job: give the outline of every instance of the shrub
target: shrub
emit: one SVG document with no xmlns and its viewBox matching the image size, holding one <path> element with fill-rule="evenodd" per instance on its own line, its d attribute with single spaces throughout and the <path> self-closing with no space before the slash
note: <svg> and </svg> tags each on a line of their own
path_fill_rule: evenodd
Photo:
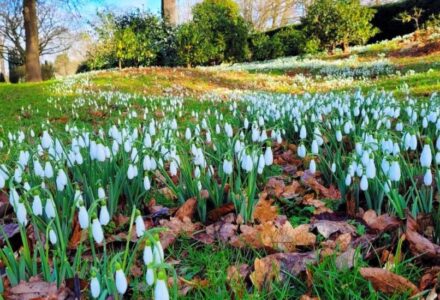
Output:
<svg viewBox="0 0 440 300">
<path fill-rule="evenodd" d="M 282 46 L 282 51 L 284 56 L 293 56 L 297 55 L 302 54 L 305 48 L 306 41 L 307 39 L 303 31 L 296 29 L 292 27 L 289 27 L 282 29 L 273 36 L 279 39 Z"/>
<path fill-rule="evenodd" d="M 266 60 L 271 58 L 272 47 L 270 38 L 267 34 L 263 33 L 255 33 L 250 39 L 250 49 L 252 53 L 252 60 L 258 60 L 256 61 Z"/>
<path fill-rule="evenodd" d="M 49 80 L 55 78 L 55 69 L 53 64 L 47 61 L 45 61 L 44 64 L 41 65 L 42 79 L 45 80 Z"/>
</svg>

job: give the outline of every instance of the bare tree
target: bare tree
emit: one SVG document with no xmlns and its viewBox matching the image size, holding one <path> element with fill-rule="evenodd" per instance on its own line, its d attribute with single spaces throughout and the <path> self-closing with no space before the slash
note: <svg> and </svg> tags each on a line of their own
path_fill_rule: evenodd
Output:
<svg viewBox="0 0 440 300">
<path fill-rule="evenodd" d="M 42 80 L 41 68 L 39 59 L 40 55 L 39 47 L 38 30 L 37 5 L 36 0 L 23 0 L 23 15 L 25 36 L 26 48 L 25 58 L 26 80 L 30 82 L 37 82 Z"/>
<path fill-rule="evenodd" d="M 63 52 L 70 48 L 71 42 L 70 35 L 68 29 L 64 24 L 65 20 L 65 16 L 60 15 L 56 8 L 48 3 L 40 3 L 38 7 L 37 23 L 38 25 L 38 46 L 39 56 L 49 55 Z M 9 0 L 0 9 L 0 35 L 5 36 L 4 46 L 0 46 L 0 55 L 8 60 L 7 56 L 8 50 L 15 50 L 24 59 L 26 56 L 26 40 L 23 16 L 21 12 L 23 8 L 21 4 L 21 0 Z"/>
</svg>

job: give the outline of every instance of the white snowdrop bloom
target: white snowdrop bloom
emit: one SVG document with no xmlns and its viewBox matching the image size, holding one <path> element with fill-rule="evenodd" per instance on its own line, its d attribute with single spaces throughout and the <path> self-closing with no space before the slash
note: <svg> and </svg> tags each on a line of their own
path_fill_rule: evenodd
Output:
<svg viewBox="0 0 440 300">
<path fill-rule="evenodd" d="M 422 151 L 420 158 L 420 163 L 422 167 L 430 168 L 432 160 L 432 155 L 430 146 L 427 144 L 425 144 Z"/>
<path fill-rule="evenodd" d="M 233 135 L 233 131 L 232 127 L 229 123 L 225 123 L 224 128 L 225 126 L 225 132 L 227 136 L 227 137 L 231 138 Z"/>
<path fill-rule="evenodd" d="M 63 169 L 59 169 L 57 173 L 56 183 L 57 189 L 60 192 L 64 190 L 68 182 L 68 178 Z"/>
<path fill-rule="evenodd" d="M 3 189 L 5 185 L 6 181 L 5 183 L 5 179 L 2 175 L 1 173 L 0 176 L 0 189 Z"/>
<path fill-rule="evenodd" d="M 174 159 L 172 162 L 171 160 L 170 167 L 169 166 L 170 170 L 169 171 L 171 176 L 176 176 L 177 174 L 177 164 Z"/>
<path fill-rule="evenodd" d="M 385 181 L 384 186 L 384 191 L 385 193 L 389 193 L 391 189 L 391 182 L 389 179 Z"/>
<path fill-rule="evenodd" d="M 118 293 L 122 295 L 126 292 L 128 287 L 128 283 L 125 275 L 119 264 L 117 264 L 116 269 L 115 276 L 115 280 L 116 286 Z"/>
<path fill-rule="evenodd" d="M 361 178 L 360 184 L 360 188 L 363 192 L 364 191 L 368 190 L 368 180 L 366 175 L 363 175 Z"/>
<path fill-rule="evenodd" d="M 99 297 L 101 291 L 100 289 L 100 285 L 99 281 L 95 275 L 94 277 L 92 277 L 90 284 L 90 289 L 92 297 L 96 299 L 97 298 Z"/>
<path fill-rule="evenodd" d="M 131 160 L 135 165 L 139 160 L 138 150 L 135 148 L 133 148 L 131 152 L 131 157 L 130 155 Z"/>
<path fill-rule="evenodd" d="M 411 135 L 410 145 L 410 149 L 414 151 L 417 149 L 417 138 L 415 134 L 413 135 Z"/>
<path fill-rule="evenodd" d="M 300 131 L 300 139 L 305 139 L 307 136 L 307 131 L 304 125 L 302 125 Z"/>
<path fill-rule="evenodd" d="M 358 163 L 356 166 L 356 173 L 357 177 L 362 177 L 362 176 L 364 173 L 364 169 L 362 165 L 363 164 Z"/>
<path fill-rule="evenodd" d="M 146 133 L 148 134 L 145 134 L 143 142 L 145 148 L 147 148 L 147 149 L 152 147 L 152 142 L 150 134 Z"/>
<path fill-rule="evenodd" d="M 106 198 L 106 194 L 104 188 L 100 186 L 98 189 L 98 199 L 104 199 Z"/>
<path fill-rule="evenodd" d="M 246 130 L 249 126 L 249 122 L 247 118 L 244 119 L 244 124 L 243 126 Z"/>
<path fill-rule="evenodd" d="M 33 200 L 32 207 L 32 211 L 35 216 L 41 216 L 43 214 L 43 210 L 42 203 L 41 199 L 39 195 L 34 195 Z"/>
<path fill-rule="evenodd" d="M 373 159 L 369 159 L 369 162 L 367 163 L 366 170 L 365 175 L 366 173 L 367 178 L 372 179 L 376 177 L 376 167 Z"/>
<path fill-rule="evenodd" d="M 252 129 L 252 133 L 251 138 L 253 142 L 257 142 L 259 140 L 260 134 L 260 130 L 255 126 L 253 126 Z"/>
<path fill-rule="evenodd" d="M 145 246 L 143 252 L 143 260 L 145 265 L 148 266 L 152 263 L 154 262 L 153 251 L 151 245 L 151 241 L 147 239 L 145 243 Z"/>
<path fill-rule="evenodd" d="M 185 138 L 186 140 L 190 140 L 192 138 L 192 134 L 190 128 L 187 127 L 185 133 Z"/>
<path fill-rule="evenodd" d="M 300 146 L 298 148 L 297 153 L 300 158 L 304 158 L 305 157 L 307 152 L 306 148 L 304 144 L 300 144 Z"/>
<path fill-rule="evenodd" d="M 114 156 L 118 153 L 119 149 L 119 145 L 117 141 L 115 139 L 112 144 L 112 153 Z"/>
<path fill-rule="evenodd" d="M 336 164 L 334 161 L 331 166 L 331 172 L 334 173 L 336 172 Z"/>
<path fill-rule="evenodd" d="M 345 184 L 346 186 L 350 186 L 352 181 L 352 176 L 351 178 L 350 174 L 347 174 L 345 180 Z"/>
<path fill-rule="evenodd" d="M 212 142 L 211 133 L 209 130 L 207 131 L 206 132 L 206 141 L 207 143 L 211 143 Z"/>
<path fill-rule="evenodd" d="M 194 176 L 196 179 L 200 178 L 201 172 L 199 167 L 197 165 L 196 168 L 194 170 Z"/>
<path fill-rule="evenodd" d="M 106 153 L 105 146 L 101 144 L 97 144 L 96 147 L 96 160 L 100 162 L 104 162 L 106 158 Z"/>
<path fill-rule="evenodd" d="M 156 263 L 160 263 L 164 262 L 164 253 L 163 248 L 160 241 L 159 235 L 155 235 L 155 242 L 153 246 L 153 252 L 154 260 Z"/>
<path fill-rule="evenodd" d="M 432 173 L 430 169 L 427 169 L 424 175 L 423 181 L 424 179 L 424 185 L 429 186 L 431 186 L 433 180 Z"/>
<path fill-rule="evenodd" d="M 143 184 L 145 190 L 148 191 L 150 190 L 151 186 L 150 180 L 148 176 L 149 175 L 145 175 L 144 177 Z"/>
<path fill-rule="evenodd" d="M 155 278 L 154 275 L 154 270 L 150 267 L 148 267 L 146 273 L 146 282 L 148 286 L 152 286 L 154 283 Z"/>
<path fill-rule="evenodd" d="M 145 224 L 143 219 L 141 215 L 139 214 L 136 218 L 135 220 L 136 230 L 137 237 L 142 237 L 145 231 Z"/>
<path fill-rule="evenodd" d="M 56 210 L 55 205 L 52 199 L 50 198 L 46 200 L 45 209 L 45 211 L 47 218 L 52 219 L 56 217 Z"/>
<path fill-rule="evenodd" d="M 94 218 L 92 222 L 92 234 L 94 239 L 97 244 L 101 244 L 104 239 L 104 235 L 101 223 L 99 221 L 97 218 Z"/>
<path fill-rule="evenodd" d="M 44 176 L 49 179 L 53 177 L 54 175 L 53 169 L 51 164 L 48 160 L 45 164 L 44 172 Z"/>
<path fill-rule="evenodd" d="M 100 225 L 106 226 L 110 221 L 110 215 L 108 210 L 107 205 L 101 205 L 100 209 L 99 218 L 99 222 L 102 224 Z"/>
<path fill-rule="evenodd" d="M 89 226 L 89 216 L 87 211 L 84 205 L 80 205 L 79 209 L 78 218 L 81 229 L 87 229 Z"/>
<path fill-rule="evenodd" d="M 81 152 L 78 151 L 75 155 L 75 160 L 78 165 L 82 165 L 83 163 L 83 157 L 81 153 Z"/>
<path fill-rule="evenodd" d="M 343 141 L 342 140 L 342 134 L 340 130 L 337 130 L 336 133 L 336 140 L 339 142 Z"/>
<path fill-rule="evenodd" d="M 316 163 L 314 159 L 313 159 L 310 161 L 309 170 L 312 174 L 314 174 L 316 173 Z"/>
<path fill-rule="evenodd" d="M 435 158 L 436 164 L 439 165 L 440 165 L 440 152 L 437 152 Z M 0 189 L 1 187 L 1 182 L 0 184 Z M 0 179 L 1 181 L 1 177 Z"/>
<path fill-rule="evenodd" d="M 391 181 L 399 181 L 401 176 L 401 171 L 400 166 L 398 162 L 399 161 L 393 161 L 390 166 L 389 173 L 388 171 L 388 176 Z"/>
<path fill-rule="evenodd" d="M 48 149 L 52 144 L 52 139 L 48 132 L 48 131 L 45 130 L 43 133 L 41 140 L 41 145 L 44 149 Z"/>
<path fill-rule="evenodd" d="M 233 165 L 231 160 L 225 159 L 224 158 L 223 165 L 223 172 L 227 175 L 231 175 L 233 171 Z"/>
<path fill-rule="evenodd" d="M 127 172 L 127 176 L 129 180 L 131 180 L 137 176 L 138 174 L 137 166 L 133 165 L 134 164 L 129 164 L 129 166 Z"/>
<path fill-rule="evenodd" d="M 159 271 L 155 285 L 154 290 L 154 299 L 157 300 L 169 300 L 169 294 L 167 285 L 166 281 L 166 277 L 165 272 L 161 271 Z"/>
<path fill-rule="evenodd" d="M 18 202 L 16 207 L 16 211 L 17 219 L 18 223 L 22 225 L 22 226 L 26 226 L 28 222 L 27 215 L 26 207 L 25 206 L 22 202 Z"/>
<path fill-rule="evenodd" d="M 265 165 L 269 166 L 273 164 L 273 154 L 272 150 L 270 146 L 267 146 L 264 154 Z"/>
<path fill-rule="evenodd" d="M 14 188 L 13 187 L 10 191 L 9 197 L 9 201 L 11 205 L 11 206 L 15 208 L 19 201 L 19 196 L 17 190 Z"/>
<path fill-rule="evenodd" d="M 265 162 L 264 155 L 262 154 L 260 154 L 260 156 L 258 160 L 258 162 L 257 173 L 261 175 L 263 172 L 265 166 Z"/>
<path fill-rule="evenodd" d="M 23 172 L 20 166 L 19 166 L 15 169 L 14 174 L 14 181 L 17 183 L 21 183 L 22 181 L 22 174 Z"/>
<path fill-rule="evenodd" d="M 313 140 L 312 143 L 311 147 L 311 151 L 313 155 L 317 155 L 319 152 L 318 142 L 315 140 Z"/>
<path fill-rule="evenodd" d="M 57 242 L 57 236 L 56 232 L 52 229 L 50 229 L 49 234 L 49 239 L 52 245 L 55 245 Z"/>
<path fill-rule="evenodd" d="M 439 136 L 436 141 L 436 147 L 437 151 L 440 151 L 440 136 Z"/>
<path fill-rule="evenodd" d="M 248 172 L 252 171 L 253 167 L 253 161 L 251 156 L 244 153 L 242 158 L 242 162 L 241 165 L 242 169 Z"/>
<path fill-rule="evenodd" d="M 124 143 L 124 150 L 126 153 L 130 153 L 132 149 L 132 144 L 130 140 L 128 139 L 126 139 Z"/>
</svg>

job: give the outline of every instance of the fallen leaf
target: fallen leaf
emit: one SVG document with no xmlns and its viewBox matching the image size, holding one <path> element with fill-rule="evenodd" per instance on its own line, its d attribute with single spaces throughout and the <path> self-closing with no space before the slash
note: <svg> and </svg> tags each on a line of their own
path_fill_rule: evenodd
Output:
<svg viewBox="0 0 440 300">
<path fill-rule="evenodd" d="M 332 185 L 328 188 L 325 187 L 319 183 L 315 177 L 308 172 L 306 171 L 301 178 L 305 185 L 307 185 L 311 188 L 319 195 L 321 195 L 325 198 L 329 199 L 340 200 L 341 198 L 341 193 Z"/>
<path fill-rule="evenodd" d="M 440 246 L 433 243 L 422 235 L 418 233 L 418 227 L 416 222 L 409 214 L 407 217 L 406 238 L 410 245 L 410 249 L 414 255 L 418 255 L 423 256 L 430 258 L 438 259 L 440 256 Z"/>
<path fill-rule="evenodd" d="M 269 255 L 261 259 L 256 259 L 254 263 L 254 271 L 250 276 L 252 282 L 257 289 L 261 289 L 262 287 L 267 286 L 274 280 L 283 280 L 284 278 L 283 272 L 287 273 L 287 274 L 296 276 L 305 271 L 308 264 L 313 263 L 317 260 L 316 254 L 313 252 L 309 252 L 305 253 L 280 253 Z"/>
<path fill-rule="evenodd" d="M 337 232 L 354 234 L 356 232 L 356 228 L 352 225 L 344 221 L 319 220 L 316 220 L 311 223 L 312 228 L 316 228 L 320 234 L 324 236 L 325 238 L 329 238 L 332 234 Z"/>
<path fill-rule="evenodd" d="M 409 291 L 410 291 L 412 296 L 419 292 L 418 288 L 411 282 L 407 279 L 403 277 L 385 269 L 379 268 L 361 268 L 360 273 L 364 278 L 372 283 L 375 289 L 387 294 L 403 293 Z"/>
<path fill-rule="evenodd" d="M 315 215 L 317 215 L 325 213 L 333 213 L 333 211 L 327 207 L 326 208 L 326 203 L 323 202 L 323 201 L 316 199 L 315 198 L 313 194 L 305 194 L 301 203 L 302 204 L 306 206 L 313 206 L 315 209 L 313 213 Z"/>
<path fill-rule="evenodd" d="M 235 207 L 233 203 L 231 201 L 230 203 L 224 204 L 224 205 L 219 207 L 212 210 L 208 213 L 208 218 L 211 222 L 215 222 L 219 220 L 222 216 L 226 215 L 234 211 L 235 209 Z"/>
<path fill-rule="evenodd" d="M 353 267 L 354 263 L 355 249 L 351 248 L 350 248 L 344 252 L 338 256 L 337 256 L 335 260 L 335 264 L 338 270 L 350 269 Z"/>
<path fill-rule="evenodd" d="M 262 223 L 275 220 L 276 217 L 278 216 L 277 207 L 272 205 L 274 201 L 272 200 L 267 200 L 262 197 L 261 196 L 255 207 L 253 215 L 254 219 L 259 222 Z"/>
<path fill-rule="evenodd" d="M 197 206 L 197 199 L 195 198 L 188 198 L 190 199 L 186 200 L 184 204 L 176 211 L 175 216 L 175 217 L 181 219 L 179 220 L 183 220 L 186 217 L 190 219 L 192 219 L 196 210 Z"/>
<path fill-rule="evenodd" d="M 284 191 L 285 187 L 284 181 L 276 178 L 275 177 L 271 177 L 273 178 L 270 178 L 265 187 L 265 191 L 266 191 L 268 195 L 273 197 L 280 198 L 280 197 Z"/>
<path fill-rule="evenodd" d="M 168 229 L 168 230 L 160 234 L 160 238 L 162 246 L 165 249 L 175 241 L 177 237 L 183 234 L 190 236 L 197 230 L 201 228 L 199 223 L 194 223 L 188 218 L 184 216 L 183 220 L 176 218 L 170 218 L 170 220 L 166 220 L 164 219 L 160 220 L 160 225 Z"/>
<path fill-rule="evenodd" d="M 36 276 L 30 278 L 28 282 L 22 281 L 17 285 L 6 290 L 4 294 L 6 300 L 24 300 L 47 299 L 66 299 L 72 294 L 70 290 L 65 287 L 64 284 L 58 289 L 56 283 L 51 283 L 43 281 L 40 277 Z"/>
<path fill-rule="evenodd" d="M 73 220 L 73 230 L 68 245 L 68 249 L 71 250 L 75 250 L 79 244 L 79 243 L 84 241 L 86 240 L 88 236 L 87 231 L 88 233 L 87 229 L 83 230 L 80 227 L 80 225 L 78 221 L 78 212 L 76 212 L 74 217 Z"/>
<path fill-rule="evenodd" d="M 10 224 L 1 225 L 3 230 L 6 235 L 7 239 L 10 239 L 20 232 L 19 229 L 19 225 L 15 223 L 8 223 Z M 4 240 L 4 238 L 3 234 L 0 234 L 0 245 L 2 245 Z"/>
<path fill-rule="evenodd" d="M 433 287 L 438 281 L 438 279 L 440 275 L 440 266 L 436 266 L 429 268 L 423 275 L 420 280 L 419 285 L 419 289 L 421 290 L 425 290 L 430 287 Z"/>
<path fill-rule="evenodd" d="M 376 212 L 373 210 L 367 210 L 362 217 L 362 219 L 366 222 L 369 227 L 376 231 L 381 232 L 392 230 L 398 228 L 401 224 L 401 223 L 398 219 L 387 214 L 383 214 L 379 216 L 377 216 Z"/>
<path fill-rule="evenodd" d="M 298 195 L 298 191 L 301 187 L 300 183 L 297 181 L 293 181 L 291 184 L 285 187 L 283 193 L 282 192 L 281 196 L 286 199 L 291 199 Z"/>
</svg>

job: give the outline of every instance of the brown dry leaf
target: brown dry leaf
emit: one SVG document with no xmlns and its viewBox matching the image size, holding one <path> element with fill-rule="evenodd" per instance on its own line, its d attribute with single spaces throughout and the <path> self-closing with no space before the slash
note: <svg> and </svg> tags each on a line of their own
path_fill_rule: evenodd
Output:
<svg viewBox="0 0 440 300">
<path fill-rule="evenodd" d="M 316 178 L 308 173 L 309 172 L 304 172 L 303 176 L 302 177 L 303 182 L 311 188 L 318 194 L 325 198 L 330 199 L 338 200 L 341 199 L 341 193 L 332 185 L 328 188 L 325 187 L 318 182 Z"/>
<path fill-rule="evenodd" d="M 188 218 L 184 216 L 183 220 L 176 218 L 171 218 L 168 220 L 163 219 L 159 221 L 160 225 L 168 229 L 167 231 L 162 233 L 160 238 L 162 246 L 165 249 L 175 241 L 177 237 L 183 234 L 190 236 L 197 230 L 201 228 L 199 223 L 194 223 Z"/>
<path fill-rule="evenodd" d="M 278 216 L 277 207 L 272 205 L 274 201 L 272 200 L 266 200 L 265 198 L 261 197 L 260 198 L 255 207 L 253 215 L 254 219 L 259 222 L 262 223 L 275 220 L 277 216 Z"/>
<path fill-rule="evenodd" d="M 214 222 L 218 221 L 221 217 L 230 213 L 234 211 L 235 209 L 234 203 L 230 202 L 218 208 L 216 208 L 212 210 L 208 213 L 208 219 L 213 222 Z"/>
<path fill-rule="evenodd" d="M 315 207 L 315 209 L 313 213 L 314 215 L 318 215 L 324 213 L 333 213 L 333 211 L 331 209 L 327 208 L 325 203 L 323 201 L 316 199 L 315 199 L 313 194 L 305 194 L 301 203 L 302 204 L 307 206 L 311 206 Z"/>
<path fill-rule="evenodd" d="M 171 200 L 176 199 L 176 196 L 172 190 L 167 187 L 164 187 L 158 190 L 159 194 L 160 193 L 166 198 Z"/>
<path fill-rule="evenodd" d="M 229 285 L 233 292 L 233 293 L 237 299 L 243 299 L 246 291 L 246 285 L 245 281 L 246 279 L 249 275 L 251 271 L 251 267 L 246 264 L 242 264 L 238 266 L 230 266 L 227 271 L 227 278 Z"/>
<path fill-rule="evenodd" d="M 306 253 L 280 253 L 269 255 L 261 259 L 256 259 L 254 263 L 254 272 L 250 276 L 252 282 L 256 288 L 260 289 L 264 286 L 268 286 L 274 279 L 283 279 L 283 274 L 279 271 L 284 271 L 288 274 L 297 275 L 306 270 L 307 264 L 314 263 L 317 259 L 315 252 L 308 252 Z"/>
<path fill-rule="evenodd" d="M 291 199 L 298 195 L 298 191 L 300 190 L 301 186 L 299 182 L 297 181 L 293 181 L 291 184 L 285 187 L 283 193 L 282 192 L 281 196 L 286 199 Z"/>
<path fill-rule="evenodd" d="M 356 228 L 352 225 L 344 221 L 319 220 L 316 220 L 311 224 L 312 228 L 317 228 L 318 232 L 326 238 L 329 238 L 332 234 L 337 232 L 354 234 L 356 232 Z"/>
<path fill-rule="evenodd" d="M 379 216 L 377 216 L 376 212 L 373 210 L 367 210 L 362 217 L 369 227 L 379 232 L 383 232 L 385 231 L 392 230 L 399 227 L 401 223 L 398 219 L 387 214 L 383 214 Z"/>
<path fill-rule="evenodd" d="M 8 197 L 4 191 L 0 191 L 0 216 L 3 217 L 11 207 L 9 204 L 9 200 Z"/>
<path fill-rule="evenodd" d="M 116 227 L 121 227 L 128 223 L 130 220 L 130 218 L 121 214 L 117 214 L 113 219 L 115 222 Z"/>
<path fill-rule="evenodd" d="M 437 282 L 440 275 L 440 266 L 434 266 L 427 270 L 421 278 L 419 284 L 419 289 L 421 290 L 425 290 L 430 287 L 433 287 Z"/>
<path fill-rule="evenodd" d="M 192 219 L 196 210 L 197 204 L 197 199 L 195 198 L 190 198 L 176 211 L 175 216 L 175 217 L 181 219 L 179 220 L 183 220 L 186 217 L 190 219 Z"/>
<path fill-rule="evenodd" d="M 407 219 L 406 238 L 410 245 L 410 249 L 414 255 L 423 255 L 429 258 L 433 258 L 437 259 L 440 258 L 440 246 L 433 243 L 422 235 L 418 233 L 418 227 L 416 221 L 408 214 Z"/>
<path fill-rule="evenodd" d="M 370 281 L 373 285 L 375 289 L 387 294 L 403 293 L 404 292 L 410 291 L 412 296 L 419 292 L 418 288 L 411 282 L 407 279 L 403 277 L 385 269 L 379 268 L 361 268 L 360 273 L 365 279 Z"/>
<path fill-rule="evenodd" d="M 17 285 L 6 290 L 4 294 L 6 300 L 19 300 L 52 299 L 66 299 L 72 294 L 70 290 L 65 287 L 64 284 L 58 289 L 56 283 L 50 283 L 43 281 L 40 277 L 36 276 L 30 278 L 28 282 L 22 281 Z"/>
<path fill-rule="evenodd" d="M 344 252 L 337 257 L 336 256 L 335 263 L 335 264 L 339 271 L 340 270 L 349 269 L 353 267 L 354 263 L 355 249 L 351 248 L 350 248 Z"/>
<path fill-rule="evenodd" d="M 266 185 L 265 190 L 268 194 L 270 196 L 277 197 L 275 198 L 280 198 L 281 194 L 284 192 L 285 186 L 284 181 L 276 178 L 275 177 L 271 177 L 273 178 L 270 178 Z"/>
</svg>

